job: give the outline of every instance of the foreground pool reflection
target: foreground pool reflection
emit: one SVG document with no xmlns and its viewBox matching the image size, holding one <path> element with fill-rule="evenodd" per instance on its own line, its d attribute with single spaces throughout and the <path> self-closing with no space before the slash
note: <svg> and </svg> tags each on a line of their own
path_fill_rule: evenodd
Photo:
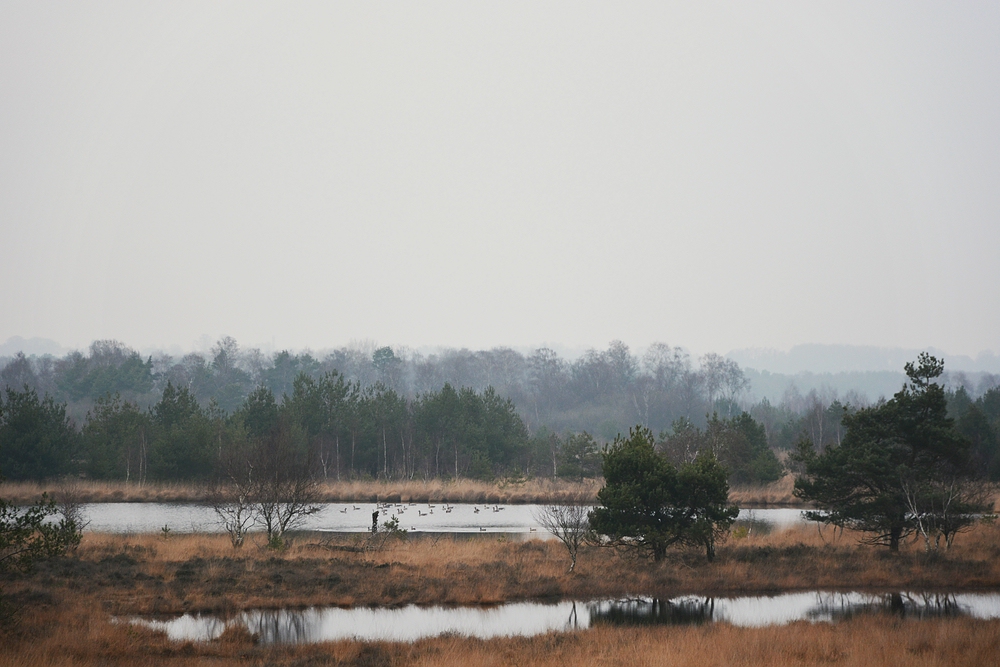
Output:
<svg viewBox="0 0 1000 667">
<path fill-rule="evenodd" d="M 168 620 L 132 618 L 128 621 L 166 632 L 172 640 L 206 641 L 218 638 L 227 628 L 243 626 L 263 643 L 308 643 L 341 640 L 412 642 L 422 638 L 451 634 L 472 637 L 523 636 L 585 629 L 595 625 L 680 625 L 721 622 L 747 627 L 778 625 L 800 620 L 834 622 L 860 614 L 889 613 L 911 618 L 949 617 L 1000 618 L 1000 593 L 975 594 L 861 593 L 834 593 L 817 591 L 770 596 L 719 598 L 689 596 L 665 600 L 643 598 L 587 602 L 515 603 L 491 607 L 425 607 L 409 606 L 395 609 L 373 608 L 313 608 L 302 610 L 251 610 L 226 619 L 209 615 L 186 615 Z"/>
</svg>

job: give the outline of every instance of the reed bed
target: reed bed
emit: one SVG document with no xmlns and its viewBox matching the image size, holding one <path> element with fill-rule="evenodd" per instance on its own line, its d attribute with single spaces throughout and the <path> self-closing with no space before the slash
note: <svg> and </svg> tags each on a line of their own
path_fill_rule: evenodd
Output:
<svg viewBox="0 0 1000 667">
<path fill-rule="evenodd" d="M 360 501 L 481 503 L 496 504 L 590 504 L 596 501 L 596 495 L 602 484 L 600 480 L 591 479 L 579 481 L 555 480 L 547 478 L 534 478 L 526 481 L 512 481 L 486 482 L 471 480 L 444 480 L 438 479 L 423 481 L 406 480 L 394 481 L 355 481 L 327 482 L 321 485 L 320 493 L 326 502 Z"/>
<path fill-rule="evenodd" d="M 173 502 L 204 503 L 210 501 L 211 490 L 207 485 L 179 482 L 163 482 L 139 484 L 132 482 L 97 481 L 72 479 L 68 480 L 39 482 L 21 481 L 15 482 L 7 481 L 0 484 L 0 497 L 10 501 L 25 504 L 36 501 L 43 493 L 55 498 L 70 498 L 76 502 L 89 503 L 122 502 L 152 502 L 169 503 Z"/>
<path fill-rule="evenodd" d="M 535 478 L 521 482 L 488 482 L 469 480 L 326 481 L 319 485 L 318 502 L 431 502 L 506 504 L 594 504 L 603 482 L 600 478 L 575 481 Z M 20 503 L 31 503 L 45 493 L 55 497 L 70 497 L 78 502 L 94 503 L 107 502 L 174 502 L 203 503 L 211 501 L 211 488 L 205 484 L 155 482 L 143 484 L 85 480 L 38 482 L 0 482 L 0 497 Z M 776 482 L 760 487 L 735 487 L 730 494 L 730 501 L 742 507 L 801 506 L 801 502 L 793 496 L 794 477 L 789 475 Z"/>
<path fill-rule="evenodd" d="M 755 486 L 735 486 L 730 489 L 729 501 L 743 508 L 760 507 L 803 507 L 802 501 L 793 495 L 795 476 L 790 473 L 780 479 L 767 485 Z"/>
<path fill-rule="evenodd" d="M 570 481 L 536 478 L 532 480 L 488 482 L 473 480 L 461 480 L 335 481 L 326 481 L 319 484 L 317 502 L 433 502 L 511 504 L 590 504 L 596 501 L 596 495 L 601 486 L 601 480 Z M 37 482 L 5 482 L 0 485 L 0 497 L 20 503 L 33 502 L 44 493 L 57 497 L 70 496 L 76 501 L 89 503 L 108 502 L 210 502 L 211 488 L 205 484 L 152 482 L 143 484 L 84 480 Z"/>
</svg>

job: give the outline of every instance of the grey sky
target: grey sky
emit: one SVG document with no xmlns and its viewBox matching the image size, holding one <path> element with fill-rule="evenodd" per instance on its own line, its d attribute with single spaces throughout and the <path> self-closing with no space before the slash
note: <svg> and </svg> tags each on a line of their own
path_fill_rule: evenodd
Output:
<svg viewBox="0 0 1000 667">
<path fill-rule="evenodd" d="M 411 3 L 78 3 L 0 2 L 0 338 L 44 336 L 72 346 L 111 336 L 137 346 L 190 344 L 202 335 L 232 335 L 245 344 L 328 347 L 365 337 L 385 344 L 490 346 L 542 343 L 603 347 L 615 337 L 639 347 L 658 340 L 704 352 L 756 346 L 784 348 L 807 342 L 938 348 L 966 355 L 1000 347 L 1000 7 L 993 3 Z"/>
</svg>

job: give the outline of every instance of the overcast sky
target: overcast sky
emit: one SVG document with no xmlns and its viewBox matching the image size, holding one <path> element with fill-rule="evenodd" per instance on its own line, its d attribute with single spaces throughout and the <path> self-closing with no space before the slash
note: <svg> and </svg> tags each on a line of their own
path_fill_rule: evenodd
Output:
<svg viewBox="0 0 1000 667">
<path fill-rule="evenodd" d="M 388 344 L 484 347 L 549 343 L 603 349 L 612 338 L 640 347 L 657 340 L 698 352 L 822 343 L 938 348 L 966 355 L 1000 346 L 1000 3 L 613 3 L 555 2 L 499 3 L 3 2 L 0 8 L 0 336 L 48 337 L 70 347 L 113 337 L 137 347 L 191 345 L 202 336 L 232 335 L 245 345 L 326 348 L 365 338 Z"/>
</svg>

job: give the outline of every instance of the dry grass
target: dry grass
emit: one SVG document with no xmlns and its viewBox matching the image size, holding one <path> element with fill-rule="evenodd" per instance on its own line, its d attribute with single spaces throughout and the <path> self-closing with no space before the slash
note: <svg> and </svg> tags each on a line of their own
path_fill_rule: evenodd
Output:
<svg viewBox="0 0 1000 667">
<path fill-rule="evenodd" d="M 53 497 L 68 493 L 80 502 L 90 503 L 101 502 L 209 502 L 210 490 L 207 486 L 188 483 L 148 483 L 141 485 L 133 483 L 80 480 L 71 481 L 25 482 L 0 482 L 0 497 L 19 503 L 35 502 L 44 492 Z"/>
<path fill-rule="evenodd" d="M 787 474 L 779 480 L 763 486 L 732 487 L 729 496 L 730 501 L 744 508 L 773 506 L 782 507 L 801 507 L 803 502 L 793 495 L 795 475 Z"/>
<path fill-rule="evenodd" d="M 238 633 L 208 643 L 170 643 L 163 635 L 135 626 L 112 623 L 105 617 L 91 613 L 84 601 L 48 606 L 35 612 L 28 623 L 6 637 L 0 665 L 26 667 L 69 667 L 97 665 L 170 665 L 180 667 L 199 665 L 351 665 L 356 666 L 455 665 L 543 667 L 568 664 L 702 667 L 713 665 L 756 666 L 826 665 L 882 667 L 904 664 L 913 667 L 956 665 L 994 665 L 1000 650 L 1000 621 L 949 620 L 909 621 L 878 617 L 860 618 L 835 625 L 802 623 L 758 629 L 737 628 L 722 624 L 693 627 L 595 628 L 583 632 L 485 640 L 448 636 L 404 644 L 337 642 L 308 646 L 256 647 L 248 636 Z"/>
<path fill-rule="evenodd" d="M 724 595 L 812 589 L 845 590 L 978 590 L 1000 588 L 1000 526 L 983 524 L 960 536 L 949 553 L 926 556 L 918 543 L 908 543 L 899 554 L 857 545 L 855 535 L 801 528 L 728 540 L 712 564 L 696 551 L 675 551 L 662 563 L 631 559 L 604 548 L 585 548 L 574 575 L 567 574 L 568 557 L 559 543 L 534 540 L 522 542 L 476 535 L 470 538 L 421 536 L 404 542 L 389 542 L 379 551 L 364 551 L 366 538 L 341 536 L 331 540 L 315 534 L 301 535 L 280 554 L 253 543 L 236 552 L 222 535 L 86 535 L 75 557 L 44 563 L 29 575 L 8 575 L 0 583 L 15 605 L 23 605 L 19 620 L 0 637 L 0 665 L 76 665 L 553 665 L 557 664 L 702 665 L 964 665 L 991 664 L 1000 649 L 1000 623 L 968 620 L 904 621 L 874 617 L 832 625 L 799 623 L 784 627 L 744 629 L 727 626 L 636 628 L 599 627 L 585 632 L 483 641 L 450 636 L 407 644 L 339 642 L 320 646 L 260 647 L 243 633 L 229 633 L 223 640 L 201 644 L 175 644 L 149 629 L 110 622 L 111 615 L 192 612 L 232 612 L 243 609 L 328 605 L 480 603 L 559 598 L 585 599 L 648 595 L 666 598 L 689 593 Z"/>
<path fill-rule="evenodd" d="M 329 502 L 357 501 L 426 502 L 525 504 L 545 503 L 560 504 L 585 504 L 594 502 L 597 492 L 601 486 L 601 480 L 585 480 L 578 482 L 545 478 L 535 478 L 521 482 L 501 482 L 496 483 L 467 480 L 450 481 L 446 480 L 372 482 L 368 481 L 330 482 L 321 485 L 322 498 Z"/>
<path fill-rule="evenodd" d="M 921 624 L 865 620 L 836 625 L 799 623 L 791 626 L 759 629 L 744 629 L 721 625 L 681 628 L 657 628 L 635 629 L 601 628 L 574 635 L 472 642 L 460 639 L 439 640 L 416 645 L 404 657 L 403 664 L 425 665 L 546 665 L 569 664 L 604 665 L 683 665 L 691 667 L 706 665 L 857 665 L 993 665 L 1000 642 L 1000 623 L 946 622 Z"/>
<path fill-rule="evenodd" d="M 359 481 L 325 482 L 318 487 L 321 502 L 359 502 L 364 501 L 529 504 L 594 504 L 603 480 L 585 480 L 578 482 L 545 478 L 536 478 L 518 483 L 495 483 L 472 480 L 384 481 Z M 46 491 L 51 495 L 65 492 L 68 485 L 80 502 L 207 502 L 210 495 L 209 487 L 190 483 L 147 483 L 141 486 L 133 483 L 75 480 L 67 484 L 63 482 L 8 482 L 0 484 L 0 497 L 30 503 Z M 789 475 L 767 486 L 733 488 L 729 499 L 742 507 L 802 506 L 792 493 L 795 477 Z"/>
<path fill-rule="evenodd" d="M 601 484 L 600 480 L 584 480 L 580 482 L 537 478 L 521 482 L 482 482 L 474 480 L 382 481 L 362 481 L 324 482 L 319 485 L 319 501 L 324 502 L 376 501 L 526 504 L 541 503 L 564 504 L 586 504 L 594 502 Z M 210 490 L 207 486 L 190 483 L 148 483 L 141 485 L 133 483 L 74 480 L 70 482 L 7 482 L 0 484 L 0 497 L 23 503 L 32 502 L 45 492 L 51 495 L 63 493 L 69 488 L 81 502 L 208 502 Z"/>
<path fill-rule="evenodd" d="M 467 480 L 333 481 L 321 483 L 319 489 L 319 502 L 430 502 L 512 504 L 594 504 L 604 480 L 592 479 L 577 482 L 547 478 L 536 478 L 520 482 L 486 482 Z M 40 483 L 30 482 L 0 482 L 0 497 L 20 503 L 33 502 L 44 492 L 57 496 L 68 492 L 80 502 L 210 502 L 210 487 L 191 483 L 173 483 L 157 482 L 140 485 L 133 483 L 72 480 Z M 789 474 L 779 480 L 764 486 L 732 487 L 729 500 L 743 508 L 780 507 L 805 507 L 794 495 L 794 475 Z M 1000 487 L 993 491 L 994 509 L 1000 512 Z"/>
<path fill-rule="evenodd" d="M 1000 588 L 1000 526 L 980 525 L 973 532 L 959 536 L 951 552 L 926 555 L 918 542 L 908 543 L 898 555 L 879 548 L 857 546 L 856 536 L 803 528 L 730 540 L 719 548 L 716 561 L 709 564 L 698 550 L 675 550 L 661 563 L 635 559 L 606 548 L 582 548 L 575 574 L 567 574 L 568 559 L 564 548 L 556 541 L 512 541 L 498 536 L 423 536 L 387 543 L 380 551 L 366 550 L 367 537 L 299 535 L 287 550 L 277 553 L 262 546 L 260 534 L 240 551 L 233 550 L 223 535 L 134 536 L 86 534 L 75 558 L 43 563 L 31 576 L 11 576 L 0 585 L 10 591 L 44 591 L 51 595 L 71 594 L 92 597 L 106 613 L 125 614 L 235 611 L 243 609 L 331 605 L 476 604 L 538 599 L 585 599 L 648 595 L 664 598 L 685 594 L 730 595 L 818 589 L 833 590 L 976 590 Z"/>
</svg>

